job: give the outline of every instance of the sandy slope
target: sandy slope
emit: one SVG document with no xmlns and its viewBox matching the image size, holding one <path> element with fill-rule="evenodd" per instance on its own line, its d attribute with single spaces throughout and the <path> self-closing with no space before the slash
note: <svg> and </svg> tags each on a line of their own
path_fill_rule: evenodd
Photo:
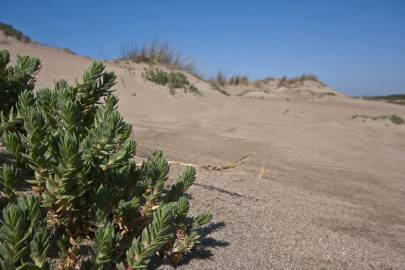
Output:
<svg viewBox="0 0 405 270">
<path fill-rule="evenodd" d="M 405 269 L 405 126 L 397 126 L 385 121 L 358 121 L 350 118 L 356 113 L 373 116 L 395 114 L 405 118 L 405 106 L 350 99 L 346 97 L 324 97 L 301 95 L 299 89 L 271 94 L 265 98 L 226 97 L 211 89 L 208 84 L 192 78 L 204 96 L 180 94 L 170 96 L 168 89 L 143 80 L 141 75 L 144 65 L 122 63 L 107 63 L 107 67 L 118 75 L 117 93 L 120 98 L 119 108 L 129 122 L 134 125 L 134 133 L 138 143 L 138 155 L 144 156 L 155 148 L 162 148 L 168 155 L 169 159 L 195 163 L 223 164 L 250 154 L 250 160 L 231 175 L 199 170 L 197 184 L 191 189 L 193 211 L 210 210 L 215 215 L 215 223 L 207 232 L 210 236 L 204 243 L 204 249 L 194 255 L 193 259 L 181 267 L 185 269 Z M 13 56 L 17 53 L 39 56 L 44 64 L 38 80 L 38 86 L 51 86 L 57 79 L 66 78 L 72 81 L 83 73 L 91 63 L 89 59 L 68 54 L 63 51 L 30 44 L 22 44 L 0 36 L 0 48 L 8 48 Z M 182 169 L 174 166 L 172 174 L 176 175 Z"/>
</svg>

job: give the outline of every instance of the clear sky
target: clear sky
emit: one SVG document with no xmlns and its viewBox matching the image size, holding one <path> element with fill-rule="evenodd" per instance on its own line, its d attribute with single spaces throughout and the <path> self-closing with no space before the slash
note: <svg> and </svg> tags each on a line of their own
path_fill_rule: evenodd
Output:
<svg viewBox="0 0 405 270">
<path fill-rule="evenodd" d="M 85 55 L 100 59 L 118 58 L 123 47 L 158 40 L 167 42 L 187 56 L 196 60 L 202 71 L 210 75 L 220 69 L 228 75 L 237 74 L 247 74 L 253 79 L 269 76 L 296 76 L 305 73 L 314 73 L 329 85 L 339 91 L 352 95 L 371 95 L 397 93 L 405 93 L 405 0 L 288 0 L 282 1 L 202 0 L 198 1 L 162 0 L 149 1 L 133 0 L 110 1 L 96 0 L 67 1 L 43 0 L 0 0 L 0 21 L 11 24 L 39 42 L 70 49 L 81 55 Z"/>
</svg>

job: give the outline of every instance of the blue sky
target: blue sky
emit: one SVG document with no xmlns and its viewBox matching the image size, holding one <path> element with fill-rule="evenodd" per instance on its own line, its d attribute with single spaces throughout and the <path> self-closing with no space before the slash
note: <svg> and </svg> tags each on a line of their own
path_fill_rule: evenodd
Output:
<svg viewBox="0 0 405 270">
<path fill-rule="evenodd" d="M 167 42 L 187 56 L 196 60 L 201 70 L 209 75 L 221 69 L 226 75 L 239 74 L 246 74 L 254 79 L 270 76 L 296 76 L 305 73 L 314 73 L 329 85 L 339 91 L 352 95 L 371 95 L 397 93 L 405 93 L 405 0 L 353 0 L 257 1 L 217 1 L 212 0 L 198 1 L 162 0 L 148 1 L 124 0 L 120 1 L 84 0 L 59 1 L 43 0 L 37 1 L 1 0 L 0 21 L 11 24 L 39 42 L 71 49 L 79 54 L 101 59 L 118 58 L 123 47 L 158 40 Z"/>
</svg>

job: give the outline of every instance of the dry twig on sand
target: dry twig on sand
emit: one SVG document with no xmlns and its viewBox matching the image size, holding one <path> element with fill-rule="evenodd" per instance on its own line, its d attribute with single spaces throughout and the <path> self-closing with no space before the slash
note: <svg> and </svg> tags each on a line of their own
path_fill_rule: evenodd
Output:
<svg viewBox="0 0 405 270">
<path fill-rule="evenodd" d="M 196 168 L 201 168 L 207 170 L 221 172 L 228 169 L 236 168 L 240 166 L 246 162 L 250 157 L 251 156 L 247 155 L 236 161 L 232 161 L 227 164 L 223 166 L 219 166 L 208 164 L 198 164 L 186 163 L 178 161 L 168 161 L 169 164 L 174 164 L 184 166 L 190 166 Z M 136 159 L 139 159 L 146 162 L 146 158 L 135 156 Z M 141 164 L 136 164 L 139 165 Z"/>
</svg>

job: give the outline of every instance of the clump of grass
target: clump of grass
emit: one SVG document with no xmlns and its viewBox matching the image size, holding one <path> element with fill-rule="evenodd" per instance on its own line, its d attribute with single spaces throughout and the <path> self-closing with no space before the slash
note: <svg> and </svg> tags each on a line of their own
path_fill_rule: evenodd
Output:
<svg viewBox="0 0 405 270">
<path fill-rule="evenodd" d="M 223 87 L 226 85 L 227 81 L 227 79 L 223 72 L 219 71 L 213 79 L 211 79 L 211 82 L 215 82 L 215 84 L 216 84 Z"/>
<path fill-rule="evenodd" d="M 150 44 L 145 44 L 141 47 L 135 46 L 124 48 L 122 51 L 122 58 L 140 63 L 140 62 L 151 63 L 159 63 L 167 65 L 177 65 L 179 61 L 180 56 L 166 43 L 153 42 Z"/>
<path fill-rule="evenodd" d="M 188 80 L 186 75 L 180 72 L 171 71 L 167 72 L 161 69 L 157 68 L 149 68 L 144 70 L 143 75 L 144 78 L 160 85 L 168 86 L 171 94 L 174 95 L 175 93 L 175 89 L 183 89 L 185 93 L 190 92 L 194 94 L 202 95 L 196 86 L 194 85 Z"/>
<path fill-rule="evenodd" d="M 230 94 L 223 88 L 225 87 L 227 83 L 227 79 L 223 72 L 222 71 L 218 71 L 216 75 L 212 77 L 208 80 L 211 85 L 212 89 L 217 91 L 226 96 L 230 96 Z"/>
<path fill-rule="evenodd" d="M 210 79 L 211 83 L 215 83 L 215 84 L 223 87 L 227 85 L 249 85 L 250 83 L 248 76 L 244 75 L 234 75 L 232 76 L 228 79 L 224 74 L 222 71 L 219 71 L 214 77 Z"/>
<path fill-rule="evenodd" d="M 176 50 L 171 47 L 168 43 L 155 41 L 151 43 L 146 43 L 141 46 L 134 45 L 123 48 L 121 52 L 121 59 L 133 61 L 138 63 L 161 64 L 173 69 L 183 70 L 189 72 L 194 76 L 198 78 L 203 79 L 204 76 L 200 74 L 196 66 L 195 61 L 186 58 L 180 53 Z"/>
<path fill-rule="evenodd" d="M 220 85 L 215 81 L 212 80 L 210 81 L 211 85 L 212 89 L 213 89 L 226 96 L 230 96 L 230 94 Z"/>
<path fill-rule="evenodd" d="M 27 43 L 32 41 L 31 38 L 26 35 L 22 32 L 16 29 L 11 25 L 5 23 L 1 23 L 0 21 L 0 30 L 4 32 L 5 34 L 5 35 L 13 37 L 20 41 L 25 42 Z"/>
<path fill-rule="evenodd" d="M 299 79 L 301 82 L 308 81 L 313 81 L 319 83 L 323 85 L 325 85 L 316 75 L 310 74 L 304 74 L 300 76 Z"/>
<path fill-rule="evenodd" d="M 229 80 L 229 84 L 234 85 L 249 85 L 250 81 L 248 77 L 249 76 L 241 75 L 233 75 Z"/>
<path fill-rule="evenodd" d="M 326 84 L 320 80 L 317 76 L 310 74 L 303 74 L 303 75 L 296 77 L 288 78 L 285 76 L 280 79 L 279 80 L 278 87 L 292 87 L 294 84 L 298 83 L 302 84 L 306 81 L 312 81 L 318 83 L 323 86 L 326 86 Z"/>
<path fill-rule="evenodd" d="M 273 81 L 277 80 L 273 77 L 265 77 L 264 79 L 260 79 L 256 80 L 253 82 L 254 86 L 259 87 L 257 88 L 262 88 L 263 86 L 263 84 L 270 83 L 268 82 Z"/>
<path fill-rule="evenodd" d="M 355 119 L 360 118 L 364 120 L 369 119 L 376 121 L 377 120 L 390 120 L 393 124 L 400 125 L 405 124 L 405 121 L 399 116 L 394 114 L 392 115 L 382 115 L 373 117 L 371 116 L 357 114 L 352 116 L 352 119 Z"/>
<path fill-rule="evenodd" d="M 286 76 L 285 76 L 281 78 L 278 83 L 278 88 L 283 87 L 289 87 L 291 83 L 292 82 L 288 79 L 287 78 Z"/>
</svg>

